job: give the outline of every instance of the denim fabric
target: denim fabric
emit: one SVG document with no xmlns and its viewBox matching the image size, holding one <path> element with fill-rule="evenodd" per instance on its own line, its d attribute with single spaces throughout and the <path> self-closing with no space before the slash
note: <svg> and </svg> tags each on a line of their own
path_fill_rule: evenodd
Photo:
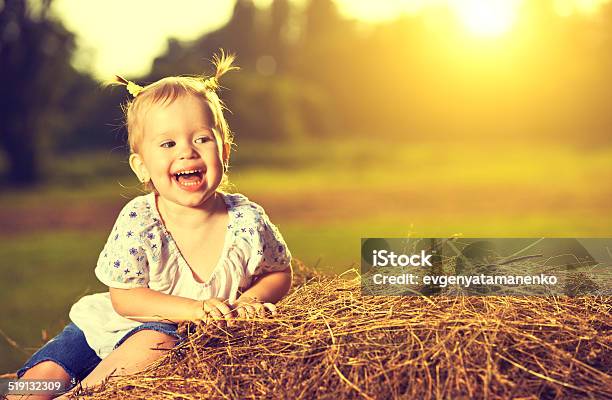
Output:
<svg viewBox="0 0 612 400">
<path fill-rule="evenodd" d="M 129 332 L 121 339 L 117 343 L 114 348 L 117 348 L 131 336 L 136 333 L 142 330 L 152 330 L 170 335 L 178 340 L 177 345 L 186 339 L 182 337 L 177 333 L 178 324 L 176 324 L 157 322 L 146 322 L 141 325 L 133 329 Z"/>
<path fill-rule="evenodd" d="M 71 379 L 71 386 L 73 386 L 80 380 L 84 379 L 98 364 L 101 360 L 91 348 L 87 344 L 84 334 L 74 323 L 70 323 L 55 337 L 49 341 L 32 356 L 16 374 L 19 379 L 27 370 L 44 361 L 52 361 L 58 364 L 67 372 Z"/>
<path fill-rule="evenodd" d="M 75 324 L 71 322 L 55 337 L 49 341 L 35 353 L 31 357 L 17 372 L 17 377 L 21 378 L 26 371 L 38 364 L 44 361 L 53 361 L 62 367 L 70 377 L 70 387 L 74 387 L 77 383 L 89 375 L 101 361 L 93 349 L 90 348 L 86 341 L 84 334 Z M 127 333 L 115 346 L 116 349 L 131 336 L 139 331 L 147 329 L 167 334 L 177 339 L 179 343 L 186 340 L 176 332 L 177 328 L 176 324 L 163 323 L 159 322 L 145 322 Z"/>
</svg>

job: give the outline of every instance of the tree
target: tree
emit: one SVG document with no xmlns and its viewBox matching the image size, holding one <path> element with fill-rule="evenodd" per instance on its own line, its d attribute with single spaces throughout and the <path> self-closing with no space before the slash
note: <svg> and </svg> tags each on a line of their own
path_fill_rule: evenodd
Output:
<svg viewBox="0 0 612 400">
<path fill-rule="evenodd" d="M 64 82 L 67 76 L 74 73 L 69 63 L 70 57 L 74 49 L 74 36 L 49 16 L 51 0 L 43 0 L 36 12 L 32 9 L 29 2 L 21 0 L 5 0 L 4 7 L 0 9 L 0 85 L 2 92 L 0 100 L 0 147 L 5 151 L 8 162 L 8 183 L 17 186 L 31 185 L 41 178 L 38 163 L 40 137 L 45 129 L 45 121 L 51 115 L 66 89 Z"/>
</svg>

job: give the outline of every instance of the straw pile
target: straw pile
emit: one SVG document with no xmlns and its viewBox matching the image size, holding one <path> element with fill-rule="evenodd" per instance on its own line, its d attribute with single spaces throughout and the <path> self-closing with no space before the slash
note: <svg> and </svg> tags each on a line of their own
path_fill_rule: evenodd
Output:
<svg viewBox="0 0 612 400">
<path fill-rule="evenodd" d="M 113 377 L 98 388 L 82 391 L 80 395 L 87 399 L 135 399 L 262 398 L 381 399 L 394 398 L 417 399 L 507 399 L 612 398 L 610 315 L 611 297 L 365 297 L 360 296 L 360 278 L 354 270 L 342 276 L 318 276 L 311 272 L 299 274 L 301 280 L 311 277 L 309 281 L 295 288 L 279 305 L 280 315 L 275 320 L 243 321 L 229 328 L 185 324 L 180 328 L 191 333 L 187 342 L 141 374 L 127 377 Z"/>
</svg>

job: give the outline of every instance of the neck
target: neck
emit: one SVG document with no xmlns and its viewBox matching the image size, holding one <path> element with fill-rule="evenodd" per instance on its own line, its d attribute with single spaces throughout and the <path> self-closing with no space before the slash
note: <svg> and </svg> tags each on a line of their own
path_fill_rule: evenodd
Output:
<svg viewBox="0 0 612 400">
<path fill-rule="evenodd" d="M 189 229 L 191 230 L 205 227 L 215 215 L 225 211 L 225 206 L 222 197 L 219 193 L 215 192 L 203 204 L 198 207 L 187 207 L 171 202 L 156 194 L 155 197 L 159 213 L 166 227 L 175 227 L 181 229 Z"/>
</svg>

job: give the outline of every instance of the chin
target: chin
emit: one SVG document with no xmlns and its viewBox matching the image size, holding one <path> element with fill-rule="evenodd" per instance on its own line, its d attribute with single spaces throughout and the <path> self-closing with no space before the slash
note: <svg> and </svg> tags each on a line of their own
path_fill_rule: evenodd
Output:
<svg viewBox="0 0 612 400">
<path fill-rule="evenodd" d="M 185 195 L 176 197 L 176 203 L 189 207 L 197 207 L 202 205 L 214 195 L 214 191 L 209 192 L 205 192 L 201 193 L 198 192 L 194 193 L 188 193 Z"/>
</svg>

